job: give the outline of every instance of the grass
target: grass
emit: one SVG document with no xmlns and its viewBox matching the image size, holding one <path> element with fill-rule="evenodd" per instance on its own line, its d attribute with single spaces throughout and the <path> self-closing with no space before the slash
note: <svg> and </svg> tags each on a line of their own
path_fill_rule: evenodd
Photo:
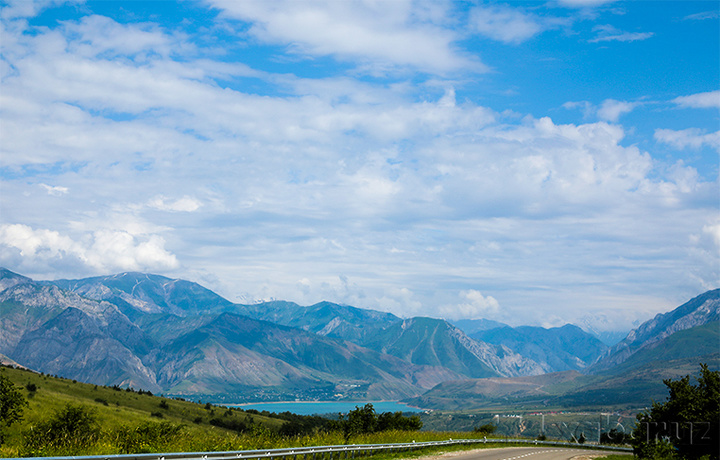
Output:
<svg viewBox="0 0 720 460">
<path fill-rule="evenodd" d="M 5 442 L 0 448 L 1 457 L 91 455 L 105 455 L 125 453 L 156 452 L 200 452 L 246 450 L 309 446 L 340 445 L 345 443 L 341 432 L 318 432 L 302 436 L 282 436 L 277 432 L 288 421 L 238 409 L 166 398 L 118 388 L 93 385 L 10 367 L 0 367 L 0 374 L 10 379 L 28 401 L 22 421 L 11 426 L 6 432 Z M 31 447 L 29 441 L 35 431 L 69 404 L 83 407 L 93 414 L 99 425 L 99 434 L 87 445 L 73 445 L 61 447 Z M 352 436 L 350 442 L 354 444 L 368 444 L 434 441 L 470 437 L 470 433 L 452 432 L 411 432 L 393 431 Z M 232 427 L 232 421 L 247 427 L 242 433 L 211 424 L 213 420 Z M 161 442 L 151 434 L 163 430 L 171 434 Z"/>
<path fill-rule="evenodd" d="M 167 398 L 118 388 L 93 385 L 9 367 L 0 367 L 0 374 L 10 379 L 27 399 L 23 420 L 7 429 L 5 442 L 0 448 L 0 457 L 106 455 L 126 453 L 200 452 L 249 450 L 291 447 L 342 445 L 345 441 L 341 433 L 315 430 L 312 434 L 297 436 L 281 436 L 278 431 L 288 421 L 277 418 L 226 407 Z M 99 425 L 97 435 L 88 443 L 81 445 L 71 443 L 63 446 L 52 446 L 29 442 L 33 436 L 56 413 L 64 409 L 68 404 L 85 409 L 93 414 Z M 352 436 L 350 444 L 370 444 L 403 443 L 479 438 L 484 436 L 465 431 L 386 431 Z M 488 445 L 445 446 L 409 452 L 383 453 L 374 455 L 372 460 L 389 460 L 493 446 Z M 245 428 L 242 432 L 230 430 L 217 425 L 232 426 L 239 423 Z"/>
</svg>

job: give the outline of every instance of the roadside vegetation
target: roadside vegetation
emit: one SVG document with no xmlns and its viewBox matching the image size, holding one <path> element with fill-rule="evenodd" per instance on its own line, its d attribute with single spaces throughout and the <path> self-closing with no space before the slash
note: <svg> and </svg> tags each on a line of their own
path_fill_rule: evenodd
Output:
<svg viewBox="0 0 720 460">
<path fill-rule="evenodd" d="M 274 414 L 161 397 L 145 391 L 88 384 L 11 367 L 0 367 L 0 457 L 34 457 L 166 452 L 206 452 L 349 444 L 374 444 L 436 441 L 450 439 L 492 439 L 501 425 L 497 423 L 478 423 L 472 431 L 419 431 L 423 424 L 418 415 L 406 416 L 399 413 L 376 413 L 372 405 L 367 404 L 333 420 L 317 416 L 302 416 L 290 413 Z M 615 430 L 599 433 L 602 443 L 625 445 L 632 444 L 636 458 L 664 460 L 718 460 L 720 406 L 720 374 L 703 366 L 695 386 L 688 376 L 677 381 L 665 380 L 671 394 L 665 403 L 657 403 L 637 417 L 638 422 L 632 435 Z M 460 446 L 428 450 L 411 454 L 436 453 L 464 449 Z M 574 440 L 589 447 L 585 433 L 581 432 Z M 372 457 L 378 460 L 402 457 L 396 453 Z M 660 431 L 660 427 L 681 428 L 672 432 Z M 694 439 L 688 438 L 690 426 L 695 428 Z M 606 460 L 614 460 L 624 456 L 608 455 Z M 542 434 L 535 439 L 553 439 Z M 697 423 L 708 419 L 707 426 Z"/>
<path fill-rule="evenodd" d="M 93 385 L 10 367 L 0 367 L 0 457 L 11 457 L 90 455 L 157 452 L 247 450 L 319 445 L 338 445 L 348 443 L 380 443 L 445 440 L 451 437 L 469 437 L 467 433 L 418 432 L 422 424 L 417 417 L 406 417 L 398 413 L 376 413 L 371 404 L 361 407 L 336 420 L 315 416 L 301 416 L 289 413 L 277 414 L 219 406 L 157 396 L 145 391 Z"/>
</svg>

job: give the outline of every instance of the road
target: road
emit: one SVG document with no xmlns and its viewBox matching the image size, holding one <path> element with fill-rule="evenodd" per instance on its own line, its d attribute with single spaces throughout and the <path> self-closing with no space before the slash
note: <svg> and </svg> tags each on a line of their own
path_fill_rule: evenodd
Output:
<svg viewBox="0 0 720 460">
<path fill-rule="evenodd" d="M 569 460 L 573 459 L 578 460 L 582 460 L 600 457 L 612 454 L 621 454 L 620 452 L 598 451 L 583 449 L 575 449 L 551 447 L 512 447 L 506 448 L 479 449 L 467 452 L 447 454 L 439 458 L 453 460 Z M 632 456 L 629 452 L 627 455 Z"/>
</svg>

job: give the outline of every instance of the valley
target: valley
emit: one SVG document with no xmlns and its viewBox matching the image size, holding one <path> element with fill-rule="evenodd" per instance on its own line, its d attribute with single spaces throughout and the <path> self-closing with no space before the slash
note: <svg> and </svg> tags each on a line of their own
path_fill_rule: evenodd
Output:
<svg viewBox="0 0 720 460">
<path fill-rule="evenodd" d="M 38 282 L 2 268 L 0 276 L 0 353 L 12 362 L 40 372 L 94 384 L 136 388 L 167 395 L 222 404 L 285 401 L 399 401 L 428 410 L 447 411 L 500 409 L 534 411 L 570 409 L 599 411 L 636 410 L 667 394 L 662 380 L 696 373 L 701 362 L 720 369 L 720 290 L 709 291 L 642 325 L 612 348 L 574 324 L 557 328 L 511 327 L 498 322 L 475 320 L 453 324 L 433 317 L 400 318 L 388 313 L 323 302 L 308 307 L 278 300 L 250 305 L 236 304 L 195 283 L 142 273 L 124 273 L 106 277 Z"/>
</svg>

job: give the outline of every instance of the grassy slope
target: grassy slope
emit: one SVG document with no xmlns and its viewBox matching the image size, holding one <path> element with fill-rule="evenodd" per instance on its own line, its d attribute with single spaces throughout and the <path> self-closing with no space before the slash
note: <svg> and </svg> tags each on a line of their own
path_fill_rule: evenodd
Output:
<svg viewBox="0 0 720 460">
<path fill-rule="evenodd" d="M 0 457 L 19 457 L 33 455 L 23 447 L 23 437 L 33 425 L 51 417 L 53 413 L 69 403 L 86 407 L 94 411 L 102 431 L 101 440 L 91 447 L 78 450 L 43 451 L 42 456 L 97 455 L 107 455 L 121 453 L 112 435 L 121 427 L 135 427 L 147 422 L 168 422 L 184 426 L 181 436 L 164 445 L 148 445 L 136 452 L 199 452 L 245 450 L 317 445 L 338 445 L 346 443 L 341 433 L 334 432 L 294 437 L 281 437 L 274 431 L 286 421 L 255 414 L 251 414 L 237 409 L 230 411 L 226 407 L 214 406 L 209 410 L 202 404 L 164 398 L 73 381 L 35 373 L 31 371 L 9 367 L 0 367 L 0 375 L 8 377 L 28 400 L 29 406 L 25 409 L 23 421 L 12 426 L 7 432 L 8 436 L 4 445 L 0 446 Z M 431 432 L 405 432 L 393 431 L 352 436 L 350 442 L 356 444 L 416 442 L 466 438 L 472 438 L 474 434 L 443 430 Z M 251 417 L 257 429 L 249 433 L 240 434 L 208 424 L 211 418 L 234 418 L 248 424 Z M 38 389 L 31 394 L 25 387 L 33 383 Z M 162 402 L 168 405 L 166 409 L 161 407 Z M 197 418 L 201 419 L 201 423 L 194 423 Z M 373 457 L 382 460 L 385 456 Z M 409 452 L 408 457 L 415 455 Z"/>
<path fill-rule="evenodd" d="M 208 411 L 203 404 L 164 398 L 89 384 L 39 374 L 26 370 L 2 367 L 0 373 L 10 379 L 16 386 L 20 387 L 29 404 L 24 413 L 23 422 L 13 425 L 8 431 L 8 438 L 5 445 L 0 448 L 0 455 L 14 457 L 19 453 L 17 449 L 22 444 L 22 432 L 38 422 L 47 419 L 56 411 L 68 404 L 83 405 L 95 411 L 102 430 L 111 431 L 123 425 L 135 426 L 148 421 L 160 422 L 164 421 L 185 425 L 185 432 L 189 438 L 198 437 L 205 438 L 234 436 L 233 432 L 210 425 L 209 420 L 216 417 L 234 418 L 248 424 L 251 418 L 257 424 L 271 429 L 278 428 L 284 421 L 246 413 L 236 410 L 226 415 L 227 408 L 213 407 Z M 37 390 L 33 393 L 27 392 L 27 384 L 36 384 Z M 167 409 L 160 407 L 163 401 L 167 405 Z M 194 423 L 198 418 L 201 423 Z"/>
</svg>

